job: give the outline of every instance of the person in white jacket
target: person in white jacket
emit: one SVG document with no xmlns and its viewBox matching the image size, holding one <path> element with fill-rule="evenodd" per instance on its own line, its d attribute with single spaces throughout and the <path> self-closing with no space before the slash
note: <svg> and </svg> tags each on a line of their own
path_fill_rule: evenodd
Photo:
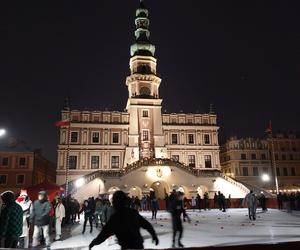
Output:
<svg viewBox="0 0 300 250">
<path fill-rule="evenodd" d="M 32 202 L 29 198 L 26 190 L 21 190 L 20 195 L 17 199 L 16 202 L 22 207 L 23 213 L 23 227 L 22 234 L 19 239 L 19 247 L 22 248 L 28 248 L 29 244 L 29 222 L 30 210 L 32 203 Z"/>
<path fill-rule="evenodd" d="M 244 206 L 246 205 L 248 207 L 248 211 L 249 219 L 252 220 L 256 220 L 256 212 L 258 201 L 257 197 L 253 191 L 251 190 L 245 197 L 243 203 L 244 201 Z"/>
<path fill-rule="evenodd" d="M 55 241 L 60 240 L 61 238 L 61 229 L 62 221 L 65 216 L 65 209 L 64 205 L 63 205 L 60 197 L 57 198 L 57 203 L 55 209 L 55 228 L 56 234 Z"/>
</svg>

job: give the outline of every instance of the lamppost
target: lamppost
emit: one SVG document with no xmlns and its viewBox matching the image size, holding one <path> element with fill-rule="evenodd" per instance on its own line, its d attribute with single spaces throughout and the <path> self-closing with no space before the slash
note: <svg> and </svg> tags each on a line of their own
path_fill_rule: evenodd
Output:
<svg viewBox="0 0 300 250">
<path fill-rule="evenodd" d="M 2 137 L 6 134 L 6 130 L 2 128 L 0 128 L 0 137 Z"/>
</svg>

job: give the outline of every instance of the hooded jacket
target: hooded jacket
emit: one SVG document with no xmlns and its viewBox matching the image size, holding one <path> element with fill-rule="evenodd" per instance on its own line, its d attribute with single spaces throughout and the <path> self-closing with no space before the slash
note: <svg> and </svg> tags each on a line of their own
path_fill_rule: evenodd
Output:
<svg viewBox="0 0 300 250">
<path fill-rule="evenodd" d="M 22 232 L 23 222 L 23 211 L 20 205 L 18 205 L 15 201 L 14 193 L 10 191 L 9 191 L 2 193 L 1 197 L 3 201 L 3 204 L 1 209 L 0 222 L 0 237 L 17 237 L 21 236 Z"/>
</svg>

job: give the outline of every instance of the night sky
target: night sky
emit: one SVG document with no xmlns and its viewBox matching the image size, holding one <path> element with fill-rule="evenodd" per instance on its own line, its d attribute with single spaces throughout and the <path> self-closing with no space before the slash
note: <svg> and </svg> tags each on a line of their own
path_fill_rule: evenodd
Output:
<svg viewBox="0 0 300 250">
<path fill-rule="evenodd" d="M 150 12 L 151 41 L 156 45 L 156 56 L 158 60 L 158 71 L 163 80 L 160 89 L 160 94 L 163 99 L 163 110 L 170 112 L 207 112 L 210 103 L 214 103 L 221 128 L 220 139 L 231 135 L 246 136 L 262 136 L 269 120 L 272 120 L 274 130 L 289 131 L 299 131 L 300 119 L 300 97 L 299 93 L 300 71 L 300 1 L 251 1 L 145 0 Z M 129 72 L 129 48 L 134 39 L 134 18 L 138 0 L 93 0 L 85 1 L 0 1 L 0 127 L 5 127 L 8 131 L 8 136 L 13 136 L 26 141 L 31 148 L 42 148 L 46 156 L 55 162 L 58 137 L 57 129 L 52 125 L 59 117 L 65 97 L 69 97 L 71 108 L 97 110 L 124 110 L 127 99 L 125 79 Z"/>
</svg>

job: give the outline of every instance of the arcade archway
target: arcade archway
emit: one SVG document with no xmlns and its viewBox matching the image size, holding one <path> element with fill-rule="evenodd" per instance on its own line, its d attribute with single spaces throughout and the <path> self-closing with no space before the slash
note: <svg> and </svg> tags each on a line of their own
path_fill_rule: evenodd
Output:
<svg viewBox="0 0 300 250">
<path fill-rule="evenodd" d="M 170 188 L 168 184 L 166 182 L 162 181 L 158 181 L 154 182 L 151 186 L 151 187 L 155 192 L 156 198 L 160 199 L 164 199 L 166 194 L 169 194 L 170 192 Z"/>
</svg>

